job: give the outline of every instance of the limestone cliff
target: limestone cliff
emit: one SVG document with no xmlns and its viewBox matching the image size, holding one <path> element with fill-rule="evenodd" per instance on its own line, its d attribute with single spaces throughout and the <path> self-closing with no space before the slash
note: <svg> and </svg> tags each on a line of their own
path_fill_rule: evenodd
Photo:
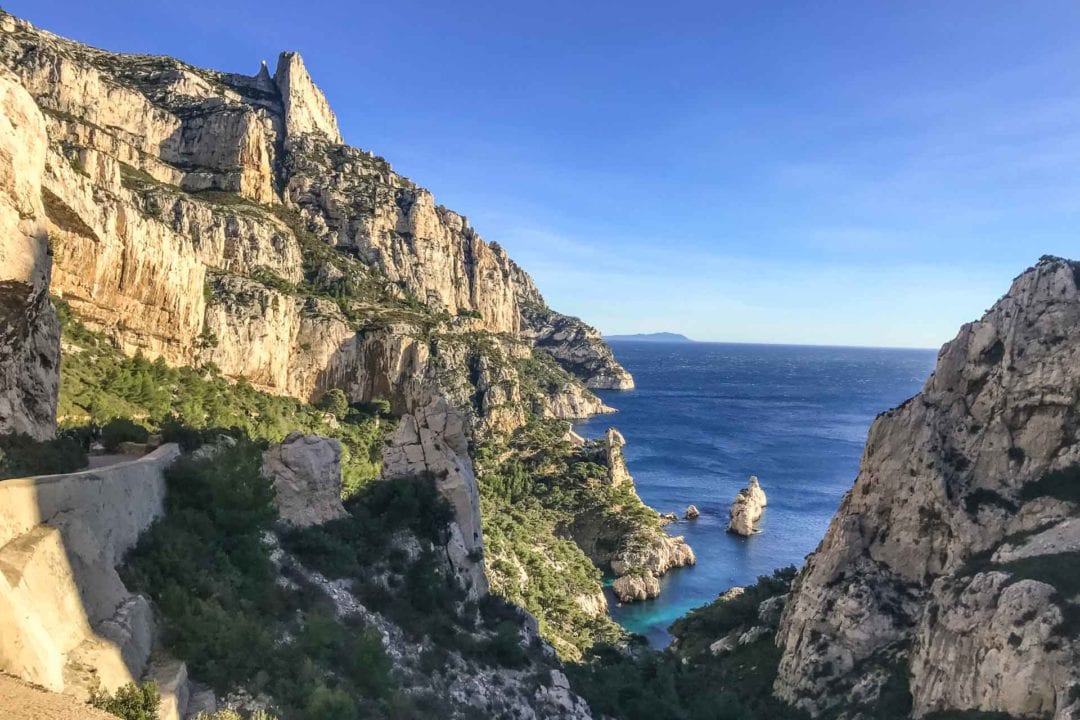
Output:
<svg viewBox="0 0 1080 720">
<path fill-rule="evenodd" d="M 511 432 L 532 415 L 566 418 L 610 411 L 588 387 L 629 387 L 632 382 L 593 329 L 548 309 L 532 281 L 497 244 L 485 242 L 462 215 L 437 205 L 429 192 L 394 172 L 386 160 L 344 144 L 333 111 L 297 53 L 283 52 L 272 75 L 265 65 L 253 77 L 201 69 L 167 57 L 110 53 L 55 36 L 7 14 L 0 14 L 0 64 L 33 98 L 23 104 L 35 119 L 31 147 L 35 198 L 19 217 L 25 238 L 33 234 L 38 249 L 18 252 L 34 291 L 19 299 L 18 318 L 48 311 L 44 229 L 49 231 L 55 258 L 51 288 L 89 328 L 106 332 L 125 353 L 164 358 L 169 364 L 209 367 L 266 391 L 313 401 L 339 387 L 354 404 L 385 400 L 402 422 L 386 448 L 385 476 L 428 472 L 458 514 L 448 559 L 474 596 L 485 592 L 476 483 L 468 450 L 473 435 Z M 0 412 L 4 423 L 34 413 L 37 434 L 48 433 L 55 410 L 55 365 L 43 360 L 38 371 L 18 367 L 19 388 L 42 407 Z M 55 322 L 30 322 L 43 347 L 27 342 L 5 344 L 34 359 L 52 357 L 43 344 L 57 344 Z"/>
<path fill-rule="evenodd" d="M 52 259 L 49 251 L 41 189 L 47 142 L 44 119 L 32 99 L 18 82 L 5 74 L 0 74 L 0 432 L 14 431 L 27 433 L 39 438 L 52 435 L 56 408 L 59 355 L 59 325 L 48 295 Z"/>
<path fill-rule="evenodd" d="M 266 67 L 252 77 L 195 68 L 172 58 L 110 53 L 65 40 L 6 14 L 0 16 L 0 64 L 16 75 L 47 117 L 48 143 L 43 188 L 56 257 L 53 287 L 91 327 L 106 329 L 125 348 L 179 364 L 214 362 L 227 376 L 244 377 L 266 389 L 310 400 L 334 385 L 346 388 L 354 401 L 370 400 L 370 392 L 401 386 L 395 375 L 429 329 L 497 333 L 543 348 L 590 387 L 627 387 L 631 381 L 592 329 L 547 309 L 533 283 L 497 244 L 485 242 L 462 215 L 437 205 L 429 192 L 394 172 L 385 160 L 343 144 L 335 116 L 297 53 L 282 53 L 272 77 Z M 569 400 L 554 399 L 552 413 L 581 413 L 602 407 L 575 390 Z M 559 338 L 535 329 L 521 297 L 559 321 Z"/>
<path fill-rule="evenodd" d="M 872 425 L 858 476 L 823 540 L 797 578 L 776 639 L 783 652 L 775 688 L 780 697 L 816 715 L 874 699 L 887 683 L 909 684 L 915 716 L 941 710 L 975 710 L 1024 717 L 1073 718 L 1080 710 L 1080 636 L 1077 632 L 1080 505 L 1080 445 L 1077 434 L 1080 393 L 1080 264 L 1046 257 L 1016 279 L 1007 294 L 978 321 L 967 325 L 941 350 L 936 368 L 917 397 L 882 415 Z"/>
</svg>

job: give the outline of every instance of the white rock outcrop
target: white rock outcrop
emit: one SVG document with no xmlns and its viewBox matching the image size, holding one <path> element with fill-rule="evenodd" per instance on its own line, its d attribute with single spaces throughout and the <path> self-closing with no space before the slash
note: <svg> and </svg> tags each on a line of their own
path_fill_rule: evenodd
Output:
<svg viewBox="0 0 1080 720">
<path fill-rule="evenodd" d="M 48 142 L 35 128 L 36 140 L 19 137 L 19 157 L 45 157 L 45 211 L 33 213 L 50 233 L 55 254 L 52 293 L 62 296 L 81 320 L 115 338 L 125 352 L 164 357 L 171 364 L 215 363 L 227 376 L 246 378 L 260 388 L 309 400 L 355 372 L 377 377 L 373 382 L 396 386 L 399 378 L 378 379 L 382 368 L 358 352 L 357 317 L 345 317 L 333 301 L 290 291 L 303 278 L 302 240 L 321 242 L 348 252 L 369 269 L 360 280 L 382 285 L 387 297 L 416 298 L 430 309 L 460 319 L 460 329 L 497 332 L 552 355 L 585 384 L 597 387 L 627 386 L 630 381 L 605 344 L 580 321 L 551 312 L 530 279 L 497 244 L 485 242 L 462 215 L 437 205 L 429 192 L 394 172 L 383 159 L 342 144 L 335 116 L 297 53 L 282 53 L 273 79 L 264 67 L 253 77 L 202 70 L 169 58 L 109 53 L 42 32 L 8 14 L 0 14 L 0 66 L 15 75 L 45 114 Z M 550 417 L 578 417 L 609 410 L 579 384 L 565 384 L 537 409 Z M 45 275 L 40 262 L 20 249 L 17 281 Z M 558 340 L 534 328 L 524 303 L 563 329 Z M 342 280 L 340 267 L 319 260 L 323 280 Z M 23 236 L 30 232 L 29 214 L 22 213 Z M 43 176 L 26 168 L 20 182 Z M 31 231 L 42 248 L 44 229 Z M 357 392 L 352 401 L 374 400 Z"/>
<path fill-rule="evenodd" d="M 286 132 L 290 137 L 312 132 L 322 133 L 332 142 L 340 144 L 343 142 L 339 129 L 337 119 L 323 93 L 315 84 L 307 70 L 302 58 L 298 52 L 284 52 L 280 54 L 274 76 L 274 81 L 281 95 L 285 115 L 284 119 Z"/>
<path fill-rule="evenodd" d="M 159 678 L 149 664 L 155 629 L 151 607 L 144 597 L 128 593 L 115 568 L 140 535 L 164 510 L 165 487 L 164 470 L 180 454 L 176 445 L 166 445 L 138 460 L 72 474 L 0 481 L 0 670 L 45 688 L 84 699 L 99 685 L 110 691 L 128 682 Z M 168 699 L 177 708 L 183 701 L 183 688 L 177 683 L 175 690 L 182 696 Z M 164 720 L 179 720 L 178 716 L 163 715 Z"/>
<path fill-rule="evenodd" d="M 483 540 L 480 519 L 479 492 L 468 448 L 469 437 L 466 417 L 439 395 L 430 399 L 402 418 L 397 430 L 390 436 L 384 451 L 383 477 L 392 478 L 430 474 L 439 492 L 454 510 L 455 519 L 451 524 L 447 551 L 448 559 L 459 582 L 471 598 L 479 598 L 487 593 L 488 585 L 483 562 Z"/>
<path fill-rule="evenodd" d="M 341 502 L 342 477 L 341 472 L 342 449 L 339 440 L 293 432 L 281 443 L 264 452 L 262 473 L 273 481 L 276 492 L 275 503 L 284 522 L 299 527 L 316 525 L 348 516 Z"/>
<path fill-rule="evenodd" d="M 751 476 L 747 487 L 739 491 L 730 509 L 730 518 L 727 531 L 746 537 L 756 532 L 756 525 L 762 515 L 767 502 L 767 498 L 756 476 Z"/>
<path fill-rule="evenodd" d="M 612 585 L 612 590 L 621 602 L 641 601 L 657 597 L 660 593 L 660 583 L 658 578 L 651 573 L 646 572 L 642 574 L 625 575 L 617 578 Z"/>
</svg>

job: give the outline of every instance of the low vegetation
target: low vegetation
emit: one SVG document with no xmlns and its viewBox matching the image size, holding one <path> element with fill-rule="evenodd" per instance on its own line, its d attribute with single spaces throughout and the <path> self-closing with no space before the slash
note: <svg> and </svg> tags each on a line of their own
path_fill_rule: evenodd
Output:
<svg viewBox="0 0 1080 720">
<path fill-rule="evenodd" d="M 159 692 L 155 683 L 151 682 L 143 685 L 128 684 L 118 688 L 114 695 L 100 689 L 91 694 L 89 705 L 114 715 L 124 720 L 158 720 L 158 711 L 161 700 Z"/>
<path fill-rule="evenodd" d="M 87 466 L 87 454 L 76 433 L 67 433 L 51 440 L 39 441 L 26 434 L 18 433 L 0 434 L 0 479 L 74 472 Z"/>
<path fill-rule="evenodd" d="M 566 425 L 562 421 L 544 420 L 534 417 L 508 439 L 491 439 L 479 444 L 474 452 L 479 478 L 487 569 L 493 591 L 508 601 L 526 608 L 538 618 L 542 635 L 551 642 L 565 659 L 578 659 L 596 643 L 620 643 L 625 635 L 597 602 L 602 591 L 602 573 L 570 535 L 583 520 L 603 530 L 618 542 L 631 542 L 637 532 L 659 526 L 656 516 L 626 487 L 615 488 L 606 482 L 607 468 L 597 462 L 594 448 L 575 447 L 565 439 Z"/>
<path fill-rule="evenodd" d="M 280 581 L 266 536 L 276 521 L 272 484 L 260 474 L 261 454 L 259 445 L 242 439 L 232 447 L 220 446 L 215 452 L 184 456 L 166 472 L 168 489 L 166 513 L 143 536 L 121 572 L 128 587 L 151 596 L 160 614 L 163 639 L 169 650 L 186 661 L 193 675 L 223 693 L 239 688 L 271 696 L 285 718 L 307 720 L 384 717 L 389 708 L 403 706 L 379 634 L 354 616 L 338 618 L 329 597 L 294 573 L 287 584 Z M 415 498 L 415 484 L 378 483 L 378 497 L 354 501 L 360 516 L 385 518 L 388 524 L 416 505 L 402 498 Z M 434 522 L 443 514 L 435 510 L 421 513 L 422 522 Z M 352 546 L 353 555 L 364 557 L 369 545 Z"/>
</svg>

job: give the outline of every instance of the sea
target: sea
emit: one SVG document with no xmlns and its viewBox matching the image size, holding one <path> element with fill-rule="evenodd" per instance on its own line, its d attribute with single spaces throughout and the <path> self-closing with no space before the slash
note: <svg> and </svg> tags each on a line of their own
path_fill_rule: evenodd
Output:
<svg viewBox="0 0 1080 720">
<path fill-rule="evenodd" d="M 661 512 L 676 512 L 681 520 L 666 527 L 672 535 L 683 535 L 696 553 L 697 565 L 668 572 L 662 579 L 659 599 L 620 605 L 608 589 L 612 617 L 628 630 L 646 636 L 653 647 L 662 648 L 671 641 L 666 628 L 689 610 L 708 603 L 731 586 L 748 584 L 780 567 L 799 565 L 815 550 L 843 496 L 853 484 L 869 426 L 876 416 L 917 393 L 933 369 L 936 350 L 703 343 L 612 341 L 615 357 L 635 376 L 635 391 L 598 391 L 605 402 L 619 411 L 578 423 L 575 429 L 585 437 L 600 437 L 610 425 L 619 428 L 626 440 L 625 458 L 643 501 Z M 726 532 L 730 503 L 752 474 L 758 476 L 769 501 L 757 534 L 745 539 Z M 700 510 L 700 518 L 689 521 L 680 518 L 691 503 Z"/>
</svg>

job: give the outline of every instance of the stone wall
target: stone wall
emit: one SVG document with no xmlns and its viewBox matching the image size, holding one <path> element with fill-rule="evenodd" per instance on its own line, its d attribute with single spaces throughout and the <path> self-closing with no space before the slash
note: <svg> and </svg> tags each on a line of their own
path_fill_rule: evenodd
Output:
<svg viewBox="0 0 1080 720">
<path fill-rule="evenodd" d="M 141 459 L 104 468 L 69 474 L 0 481 L 0 670 L 50 690 L 82 697 L 99 684 L 110 690 L 144 676 L 149 660 L 155 630 L 148 601 L 127 591 L 115 568 L 143 531 L 163 512 L 165 493 L 164 470 L 180 453 L 176 445 L 166 445 Z"/>
</svg>

